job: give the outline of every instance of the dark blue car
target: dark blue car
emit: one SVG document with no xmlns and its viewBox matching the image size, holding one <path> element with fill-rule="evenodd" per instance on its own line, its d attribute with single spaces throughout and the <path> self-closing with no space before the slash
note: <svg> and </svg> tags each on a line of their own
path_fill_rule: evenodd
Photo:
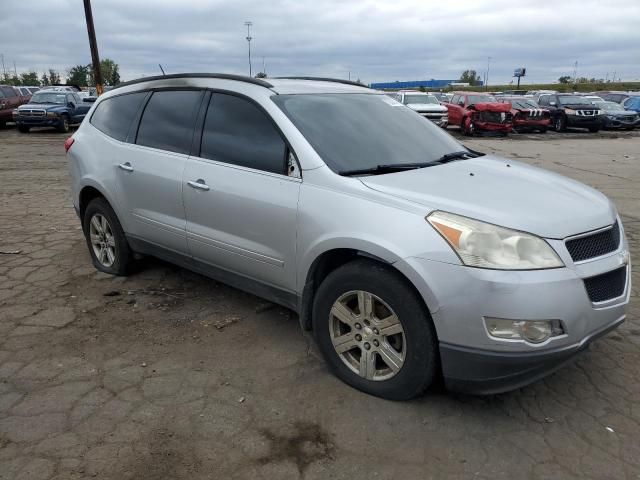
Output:
<svg viewBox="0 0 640 480">
<path fill-rule="evenodd" d="M 632 96 L 627 99 L 623 102 L 624 109 L 634 111 L 640 113 L 640 95 L 636 96 Z"/>
<path fill-rule="evenodd" d="M 90 103 L 85 102 L 75 93 L 71 92 L 48 90 L 42 90 L 35 93 L 28 104 L 23 105 L 14 111 L 14 120 L 20 132 L 27 133 L 32 127 L 53 127 L 62 132 L 68 132 L 71 126 L 80 124 L 91 107 Z"/>
</svg>

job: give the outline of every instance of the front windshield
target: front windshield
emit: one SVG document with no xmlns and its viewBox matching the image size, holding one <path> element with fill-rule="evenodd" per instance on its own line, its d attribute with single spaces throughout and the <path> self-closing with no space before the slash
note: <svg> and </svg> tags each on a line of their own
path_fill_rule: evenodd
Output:
<svg viewBox="0 0 640 480">
<path fill-rule="evenodd" d="M 625 109 L 619 104 L 612 102 L 601 102 L 599 103 L 598 104 L 598 108 L 609 111 L 620 111 Z"/>
<path fill-rule="evenodd" d="M 438 100 L 434 96 L 430 95 L 404 95 L 404 104 L 439 104 Z"/>
<path fill-rule="evenodd" d="M 566 105 L 588 105 L 593 106 L 592 102 L 588 99 L 583 97 L 577 96 L 572 96 L 566 95 L 568 96 L 560 96 L 558 97 L 561 104 Z"/>
<path fill-rule="evenodd" d="M 468 95 L 468 105 L 473 105 L 479 103 L 496 103 L 498 100 L 494 97 L 490 95 Z"/>
<path fill-rule="evenodd" d="M 342 172 L 373 168 L 379 165 L 434 162 L 446 154 L 466 150 L 461 144 L 439 127 L 410 109 L 384 95 L 372 94 L 308 94 L 284 95 L 270 97 L 295 125 L 327 165 L 336 172 Z"/>
<path fill-rule="evenodd" d="M 34 94 L 31 99 L 31 103 L 43 103 L 66 104 L 66 94 L 57 92 L 40 92 Z"/>
</svg>

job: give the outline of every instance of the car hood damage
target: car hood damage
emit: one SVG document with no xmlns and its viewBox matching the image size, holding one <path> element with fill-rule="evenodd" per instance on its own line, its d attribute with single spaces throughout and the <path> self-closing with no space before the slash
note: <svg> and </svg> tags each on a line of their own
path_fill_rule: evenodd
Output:
<svg viewBox="0 0 640 480">
<path fill-rule="evenodd" d="M 597 190 L 563 176 L 518 162 L 487 155 L 473 159 L 457 161 L 442 165 L 384 175 L 360 177 L 361 181 L 369 188 L 425 206 L 425 215 L 432 210 L 440 210 L 466 216 L 505 227 L 532 233 L 545 238 L 559 239 L 613 224 L 616 218 L 615 209 L 609 200 Z"/>
<path fill-rule="evenodd" d="M 504 112 L 510 112 L 511 108 L 511 104 L 501 103 L 497 103 L 481 102 L 483 103 L 478 103 L 471 105 L 469 105 L 468 109 L 473 110 L 480 112 L 499 112 L 497 113 Z"/>
</svg>

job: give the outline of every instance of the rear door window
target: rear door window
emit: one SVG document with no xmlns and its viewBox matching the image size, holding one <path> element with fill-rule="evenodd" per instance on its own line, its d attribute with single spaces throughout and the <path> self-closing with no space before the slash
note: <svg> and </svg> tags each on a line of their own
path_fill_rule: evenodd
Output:
<svg viewBox="0 0 640 480">
<path fill-rule="evenodd" d="M 138 92 L 112 97 L 101 101 L 97 106 L 91 118 L 90 123 L 105 134 L 119 141 L 125 141 L 132 122 L 148 92 Z"/>
<path fill-rule="evenodd" d="M 145 146 L 185 154 L 189 153 L 193 137 L 193 133 L 196 117 L 203 95 L 203 91 L 197 90 L 171 90 L 167 91 L 155 91 L 144 110 L 138 131 L 136 143 Z"/>
<path fill-rule="evenodd" d="M 227 163 L 280 174 L 285 174 L 285 160 L 286 144 L 273 122 L 264 111 L 249 100 L 232 95 L 224 94 L 213 94 L 208 109 L 204 124 L 200 157 Z"/>
<path fill-rule="evenodd" d="M 0 90 L 5 94 L 3 95 L 7 98 L 11 98 L 17 96 L 16 92 L 15 91 L 12 87 L 1 87 Z"/>
</svg>

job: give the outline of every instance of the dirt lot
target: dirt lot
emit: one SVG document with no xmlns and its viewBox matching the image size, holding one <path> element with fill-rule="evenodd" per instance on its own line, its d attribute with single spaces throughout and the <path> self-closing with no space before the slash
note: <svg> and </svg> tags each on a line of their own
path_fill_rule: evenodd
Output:
<svg viewBox="0 0 640 480">
<path fill-rule="evenodd" d="M 366 396 L 341 383 L 328 373 L 310 338 L 302 334 L 293 313 L 181 269 L 149 258 L 131 278 L 114 278 L 94 271 L 69 197 L 62 135 L 42 131 L 22 136 L 12 129 L 0 131 L 0 251 L 0 265 L 0 479 L 162 479 L 249 478 L 254 479 L 465 478 L 510 479 L 517 478 L 640 479 L 640 301 L 635 287 L 626 325 L 599 341 L 575 363 L 543 381 L 511 393 L 488 397 L 460 396 L 436 390 L 413 402 L 395 403 Z M 611 197 L 619 207 L 631 244 L 632 258 L 640 259 L 640 131 L 633 134 L 555 134 L 518 136 L 511 139 L 476 139 L 466 142 L 472 147 L 542 166 L 595 186 Z M 640 285 L 637 268 L 634 283 Z"/>
</svg>

